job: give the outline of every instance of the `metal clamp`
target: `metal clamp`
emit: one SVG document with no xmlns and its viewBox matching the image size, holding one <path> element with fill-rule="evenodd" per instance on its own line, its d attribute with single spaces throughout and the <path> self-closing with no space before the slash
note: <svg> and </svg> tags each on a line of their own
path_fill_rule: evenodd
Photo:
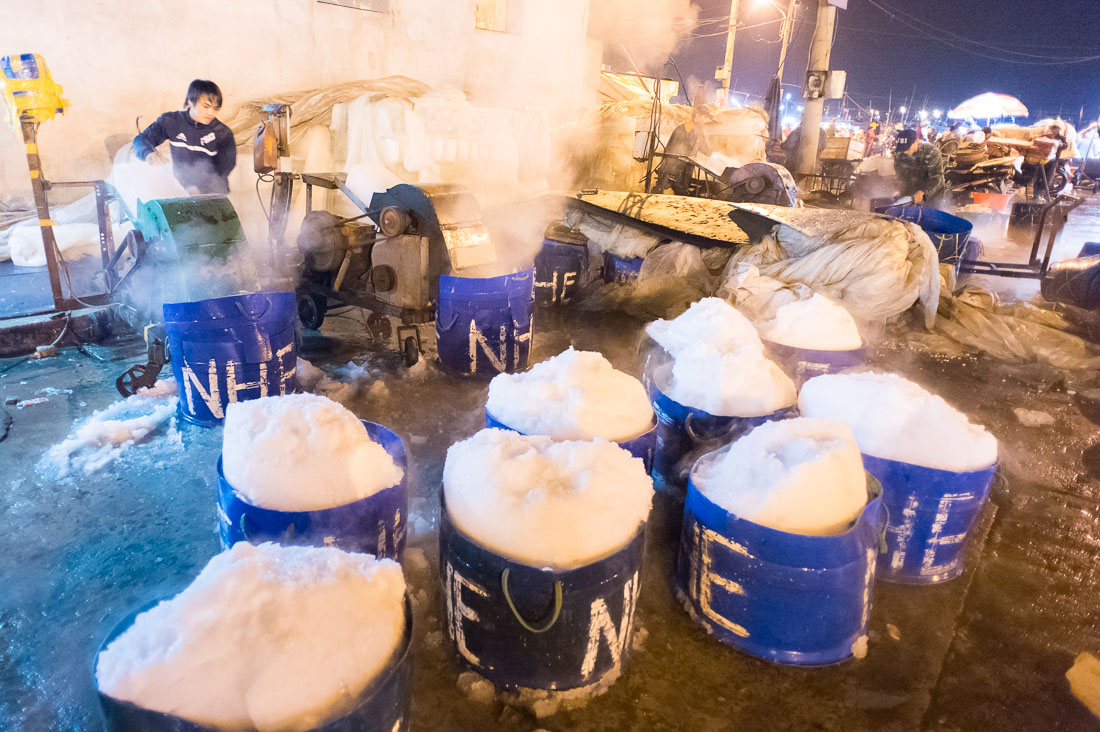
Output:
<svg viewBox="0 0 1100 732">
<path fill-rule="evenodd" d="M 505 599 L 514 616 L 523 628 L 533 633 L 542 633 L 551 629 L 559 618 L 563 602 L 562 581 L 554 581 L 554 609 L 550 620 L 541 628 L 533 627 L 522 617 L 516 608 L 510 596 L 508 588 L 508 579 L 510 572 L 510 568 L 504 568 L 501 577 L 501 584 Z"/>
</svg>

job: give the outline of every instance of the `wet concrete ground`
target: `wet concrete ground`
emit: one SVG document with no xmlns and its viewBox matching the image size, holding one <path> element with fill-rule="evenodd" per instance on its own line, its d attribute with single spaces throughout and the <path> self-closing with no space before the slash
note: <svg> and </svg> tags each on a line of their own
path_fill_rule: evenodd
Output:
<svg viewBox="0 0 1100 732">
<path fill-rule="evenodd" d="M 409 572 L 412 595 L 417 598 L 412 723 L 415 730 L 1043 730 L 1095 730 L 1100 724 L 1070 694 L 1064 674 L 1080 651 L 1100 652 L 1100 483 L 1086 473 L 1081 451 L 1100 440 L 1098 428 L 1078 414 L 1070 393 L 1096 379 L 1096 374 L 1068 374 L 1037 366 L 1014 366 L 980 358 L 942 358 L 908 350 L 887 338 L 872 351 L 871 366 L 897 371 L 939 393 L 993 432 L 1001 443 L 1001 475 L 968 553 L 968 572 L 939 587 L 875 584 L 867 657 L 830 668 L 806 669 L 776 666 L 747 657 L 713 640 L 691 622 L 672 596 L 671 575 L 679 517 L 674 503 L 658 498 L 651 521 L 633 656 L 612 690 L 584 708 L 541 719 L 502 703 L 470 700 L 455 684 L 460 671 L 442 640 L 437 572 L 438 499 L 445 448 L 481 427 L 487 384 L 448 377 L 435 369 L 410 379 L 396 357 L 368 341 L 353 313 L 327 320 L 321 334 L 305 334 L 302 354 L 320 366 L 368 359 L 389 387 L 388 396 L 361 396 L 350 405 L 361 417 L 386 424 L 404 436 L 411 452 L 412 547 L 423 551 L 430 566 Z M 131 338 L 84 354 L 68 348 L 57 358 L 23 363 L 0 376 L 0 396 L 28 399 L 47 387 L 73 389 L 12 413 L 11 433 L 0 445 L 0 516 L 0 727 L 6 730 L 94 730 L 100 724 L 90 668 L 95 651 L 114 623 L 144 602 L 179 591 L 218 550 L 214 471 L 222 430 L 179 425 L 179 440 L 159 436 L 91 476 L 58 480 L 35 469 L 46 450 L 66 437 L 73 422 L 119 399 L 112 384 L 117 374 L 139 360 L 140 345 Z M 569 347 L 602 351 L 620 370 L 641 373 L 636 345 L 642 322 L 621 314 L 568 311 L 539 314 L 532 358 L 539 361 Z M 1044 411 L 1055 419 L 1053 427 L 1024 427 L 1013 414 L 1013 407 Z"/>
</svg>

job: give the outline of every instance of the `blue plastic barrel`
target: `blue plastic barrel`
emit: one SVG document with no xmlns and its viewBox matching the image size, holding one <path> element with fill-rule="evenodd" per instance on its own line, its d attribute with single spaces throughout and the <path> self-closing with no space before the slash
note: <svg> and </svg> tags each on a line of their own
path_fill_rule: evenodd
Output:
<svg viewBox="0 0 1100 732">
<path fill-rule="evenodd" d="M 663 372 L 658 374 L 651 386 L 651 402 L 658 421 L 652 474 L 657 488 L 682 498 L 688 483 L 688 475 L 696 458 L 747 433 L 764 422 L 781 420 L 793 415 L 794 407 L 781 409 L 765 415 L 744 417 L 713 415 L 703 410 L 683 405 L 663 392 L 658 383 L 667 383 Z"/>
<path fill-rule="evenodd" d="M 966 255 L 966 245 L 973 231 L 973 224 L 967 220 L 936 209 L 915 205 L 896 205 L 877 209 L 877 213 L 882 213 L 915 223 L 928 234 L 939 255 L 940 262 L 950 264 L 957 267 Z"/>
<path fill-rule="evenodd" d="M 204 426 L 221 424 L 228 404 L 260 397 L 293 393 L 296 389 L 295 373 L 297 358 L 297 311 L 295 294 L 291 292 L 260 292 L 251 294 L 163 305 L 164 324 L 173 372 L 180 391 L 178 412 L 182 419 Z"/>
<path fill-rule="evenodd" d="M 780 365 L 798 386 L 813 377 L 831 373 L 836 373 L 864 363 L 865 352 L 863 348 L 843 350 L 824 350 L 800 348 L 768 341 L 764 341 L 771 359 Z"/>
<path fill-rule="evenodd" d="M 776 530 L 733 515 L 704 496 L 693 481 L 689 481 L 677 566 L 677 595 L 695 621 L 712 636 L 752 656 L 782 664 L 813 666 L 835 664 L 853 656 L 852 645 L 866 632 L 874 574 L 886 513 L 876 480 L 869 476 L 869 502 L 847 533 L 833 536 L 808 536 Z M 718 458 L 721 449 L 700 458 L 698 464 Z"/>
<path fill-rule="evenodd" d="M 975 471 L 957 472 L 936 469 L 865 455 L 863 459 L 865 468 L 882 483 L 884 502 L 889 514 L 889 523 L 885 539 L 886 552 L 879 558 L 879 577 L 888 581 L 911 584 L 930 584 L 948 581 L 963 572 L 963 550 L 969 533 L 988 498 L 997 465 Z"/>
<path fill-rule="evenodd" d="M 576 297 L 580 289 L 584 285 L 589 265 L 589 253 L 586 243 L 563 241 L 548 237 L 543 242 L 541 251 L 535 258 L 534 264 L 536 304 L 540 306 L 553 306 L 570 304 Z"/>
<path fill-rule="evenodd" d="M 1100 242 L 1085 242 L 1077 256 L 1080 258 L 1095 256 L 1100 255 Z"/>
<path fill-rule="evenodd" d="M 319 510 L 296 512 L 267 509 L 251 504 L 225 480 L 220 456 L 217 465 L 219 530 L 223 548 L 228 548 L 241 540 L 256 544 L 270 541 L 285 545 L 320 546 L 334 546 L 349 552 L 365 553 L 401 561 L 406 543 L 408 503 L 407 486 L 408 471 L 406 450 L 401 437 L 382 425 L 362 420 L 371 439 L 380 444 L 403 471 L 403 477 L 398 484 L 367 497 L 341 506 Z"/>
<path fill-rule="evenodd" d="M 642 460 L 648 475 L 652 469 L 658 423 L 655 417 L 650 429 L 633 439 L 616 442 L 619 446 L 626 450 L 633 456 Z M 523 434 L 528 434 L 504 424 L 491 415 L 486 408 L 485 417 L 485 427 L 509 430 Z"/>
<path fill-rule="evenodd" d="M 445 275 L 440 277 L 440 292 L 436 324 L 438 358 L 443 370 L 453 375 L 491 378 L 499 373 L 523 371 L 527 368 L 533 331 L 534 299 L 534 279 L 532 267 L 519 273 L 489 278 L 465 278 Z"/>
<path fill-rule="evenodd" d="M 479 545 L 453 525 L 444 504 L 440 524 L 441 575 L 447 611 L 445 625 L 450 643 L 459 661 L 502 688 L 565 690 L 594 686 L 607 677 L 616 677 L 630 656 L 634 614 L 640 585 L 645 539 L 644 526 L 626 546 L 605 558 L 572 570 L 543 569 L 513 561 Z"/>
<path fill-rule="evenodd" d="M 352 711 L 323 725 L 312 728 L 307 732 L 407 732 L 409 728 L 409 712 L 411 681 L 412 612 L 407 596 L 405 602 L 405 631 L 400 644 L 385 667 L 360 694 L 360 702 Z M 105 721 L 104 729 L 108 732 L 219 732 L 212 728 L 206 727 L 174 715 L 152 710 L 110 696 L 99 691 L 96 685 L 99 700 Z M 160 602 L 154 601 L 127 616 L 124 620 L 116 625 L 100 647 L 93 662 L 92 674 L 94 683 L 99 656 L 114 640 L 132 626 L 137 616 Z"/>
<path fill-rule="evenodd" d="M 605 283 L 617 283 L 622 284 L 634 282 L 638 279 L 644 258 L 640 257 L 624 257 L 604 251 L 603 266 L 603 279 Z"/>
</svg>

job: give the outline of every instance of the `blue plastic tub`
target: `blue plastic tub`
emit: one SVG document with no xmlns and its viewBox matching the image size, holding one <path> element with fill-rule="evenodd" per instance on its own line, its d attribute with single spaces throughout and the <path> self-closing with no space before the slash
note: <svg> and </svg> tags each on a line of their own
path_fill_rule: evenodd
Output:
<svg viewBox="0 0 1100 732">
<path fill-rule="evenodd" d="M 634 282 L 638 279 L 644 258 L 640 257 L 624 257 L 604 251 L 603 264 L 603 279 L 605 283 L 617 283 L 622 284 Z"/>
<path fill-rule="evenodd" d="M 571 304 L 584 284 L 589 265 L 589 253 L 586 243 L 567 242 L 548 237 L 543 242 L 541 251 L 536 257 L 534 262 L 536 303 L 540 306 L 551 306 Z"/>
<path fill-rule="evenodd" d="M 616 443 L 635 457 L 642 459 L 647 475 L 652 470 L 658 424 L 655 417 L 649 430 L 631 440 L 621 441 Z M 498 428 L 527 434 L 513 428 L 497 420 L 486 409 L 485 416 L 485 427 L 490 428 Z"/>
<path fill-rule="evenodd" d="M 295 293 L 291 292 L 259 292 L 251 294 L 182 303 L 168 303 L 163 306 L 164 323 L 173 372 L 180 391 L 179 414 L 184 420 L 204 426 L 219 424 L 223 421 L 226 407 L 231 403 L 273 395 L 284 395 L 296 391 L 297 333 L 298 318 Z"/>
<path fill-rule="evenodd" d="M 1100 255 L 1100 242 L 1085 242 L 1077 257 L 1080 258 L 1095 256 Z"/>
<path fill-rule="evenodd" d="M 403 471 L 403 477 L 398 484 L 357 501 L 342 506 L 314 511 L 292 512 L 262 508 L 247 502 L 225 479 L 220 456 L 217 464 L 219 529 L 223 548 L 228 548 L 241 540 L 256 544 L 270 541 L 284 545 L 335 546 L 346 551 L 366 553 L 401 561 L 406 543 L 408 503 L 407 486 L 408 469 L 406 449 L 401 437 L 384 426 L 362 420 L 370 437 L 381 445 Z"/>
<path fill-rule="evenodd" d="M 864 363 L 865 352 L 863 348 L 844 350 L 823 350 L 799 348 L 768 341 L 764 341 L 770 357 L 779 364 L 798 386 L 811 378 L 821 375 L 838 372 Z"/>
<path fill-rule="evenodd" d="M 594 686 L 607 677 L 617 676 L 630 655 L 634 613 L 640 584 L 645 542 L 644 526 L 625 547 L 605 558 L 575 569 L 558 571 L 534 567 L 507 559 L 478 544 L 452 524 L 444 504 L 440 524 L 441 573 L 447 612 L 445 624 L 449 641 L 459 661 L 502 688 L 554 690 L 578 689 Z"/>
<path fill-rule="evenodd" d="M 997 467 L 996 463 L 982 470 L 966 472 L 945 471 L 871 456 L 863 455 L 865 468 L 883 484 L 883 499 L 890 518 L 885 539 L 886 552 L 880 557 L 878 574 L 882 580 L 911 584 L 932 584 L 950 580 L 963 572 L 963 550 L 969 533 L 988 498 Z"/>
<path fill-rule="evenodd" d="M 917 205 L 896 205 L 877 209 L 877 213 L 882 213 L 915 223 L 928 234 L 939 255 L 940 262 L 950 264 L 957 268 L 967 252 L 966 245 L 973 231 L 973 224 L 965 219 L 938 210 Z"/>
<path fill-rule="evenodd" d="M 488 278 L 464 278 L 444 275 L 440 279 L 440 293 L 436 323 L 438 358 L 443 370 L 453 375 L 490 378 L 501 372 L 519 372 L 527 368 L 533 331 L 534 299 L 534 278 L 532 268 L 515 274 Z"/>
<path fill-rule="evenodd" d="M 308 732 L 408 732 L 410 715 L 412 616 L 410 602 L 405 598 L 405 630 L 403 638 L 390 661 L 380 674 L 362 691 L 360 704 L 347 714 L 318 727 L 313 728 Z M 217 732 L 217 730 L 203 726 L 174 715 L 151 710 L 107 695 L 99 691 L 96 683 L 97 692 L 107 732 Z M 100 647 L 93 662 L 92 672 L 93 684 L 99 656 L 115 639 L 132 626 L 137 616 L 160 602 L 154 601 L 127 616 L 123 621 L 116 625 Z"/>
<path fill-rule="evenodd" d="M 695 621 L 716 638 L 752 656 L 785 665 L 818 666 L 840 663 L 853 655 L 852 646 L 865 633 L 870 609 L 870 597 L 886 513 L 876 480 L 869 475 L 869 502 L 847 533 L 834 536 L 806 536 L 772 529 L 732 515 L 702 494 L 693 482 L 689 482 L 677 566 L 677 594 Z M 702 456 L 697 464 L 716 458 L 721 450 Z"/>
<path fill-rule="evenodd" d="M 781 409 L 765 415 L 742 417 L 713 415 L 703 410 L 685 406 L 665 394 L 661 385 L 667 385 L 667 369 L 658 369 L 651 385 L 651 402 L 658 421 L 652 473 L 657 488 L 682 498 L 687 487 L 689 473 L 694 462 L 700 455 L 738 438 L 765 422 L 784 419 L 794 414 L 794 407 Z"/>
</svg>

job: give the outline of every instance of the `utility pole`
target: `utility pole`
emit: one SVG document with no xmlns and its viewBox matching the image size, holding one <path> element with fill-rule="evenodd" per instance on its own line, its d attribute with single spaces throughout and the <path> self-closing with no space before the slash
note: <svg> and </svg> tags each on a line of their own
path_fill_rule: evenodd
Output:
<svg viewBox="0 0 1100 732">
<path fill-rule="evenodd" d="M 732 62 L 736 35 L 739 4 L 740 0 L 731 0 L 729 24 L 726 45 L 724 64 L 716 73 L 716 79 L 722 82 L 721 98 L 723 107 L 728 105 L 730 82 L 732 75 Z"/>
<path fill-rule="evenodd" d="M 818 97 L 805 99 L 801 128 L 800 141 L 795 172 L 802 175 L 814 174 L 818 154 L 819 134 L 826 94 L 826 80 L 823 84 Z M 818 6 L 815 32 L 810 52 L 807 84 L 809 80 L 809 74 L 815 72 L 823 73 L 827 80 L 835 26 L 837 8 L 827 0 L 817 0 Z"/>
</svg>

